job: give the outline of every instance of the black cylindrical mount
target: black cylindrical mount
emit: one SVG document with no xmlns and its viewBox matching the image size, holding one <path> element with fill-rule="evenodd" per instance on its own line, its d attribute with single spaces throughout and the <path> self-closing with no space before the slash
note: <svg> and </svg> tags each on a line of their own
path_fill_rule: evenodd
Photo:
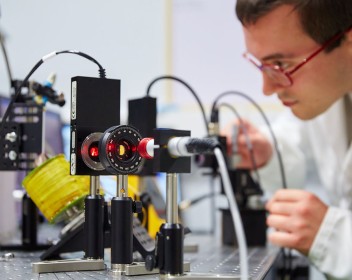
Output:
<svg viewBox="0 0 352 280">
<path fill-rule="evenodd" d="M 131 198 L 127 197 L 114 197 L 111 201 L 111 264 L 131 264 L 133 261 L 133 202 Z"/>
<path fill-rule="evenodd" d="M 163 237 L 164 245 L 163 247 L 164 251 L 163 256 L 164 260 L 160 262 L 162 267 L 159 267 L 160 271 L 160 274 L 179 275 L 183 275 L 183 251 L 184 229 L 181 224 L 174 224 L 166 223 L 161 226 L 160 231 Z"/>
<path fill-rule="evenodd" d="M 35 204 L 27 194 L 24 194 L 22 204 L 23 209 L 22 214 L 22 242 L 24 246 L 28 246 L 32 247 L 37 245 L 37 235 L 38 215 L 38 211 Z"/>
<path fill-rule="evenodd" d="M 88 195 L 85 199 L 85 222 L 84 226 L 85 236 L 85 258 L 100 259 L 104 259 L 104 200 L 103 196 L 99 195 Z"/>
</svg>

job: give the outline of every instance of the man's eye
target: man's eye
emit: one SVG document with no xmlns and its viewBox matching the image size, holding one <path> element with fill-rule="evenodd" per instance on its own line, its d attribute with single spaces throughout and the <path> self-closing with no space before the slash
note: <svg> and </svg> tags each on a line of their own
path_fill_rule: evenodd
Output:
<svg viewBox="0 0 352 280">
<path fill-rule="evenodd" d="M 273 61 L 272 63 L 273 65 L 281 68 L 282 69 L 286 69 L 290 67 L 290 63 L 282 61 Z"/>
</svg>

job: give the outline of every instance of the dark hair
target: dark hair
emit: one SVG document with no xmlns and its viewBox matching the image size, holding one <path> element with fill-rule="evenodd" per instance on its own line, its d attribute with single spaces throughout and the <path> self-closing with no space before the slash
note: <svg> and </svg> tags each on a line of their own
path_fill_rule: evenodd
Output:
<svg viewBox="0 0 352 280">
<path fill-rule="evenodd" d="M 352 0 L 237 0 L 236 7 L 236 13 L 238 18 L 244 26 L 253 24 L 262 17 L 266 15 L 273 10 L 282 5 L 291 5 L 300 17 L 302 26 L 305 32 L 314 40 L 321 45 L 327 40 L 337 34 L 346 31 L 352 24 Z M 342 42 L 339 40 L 327 49 L 327 52 L 338 46 Z"/>
</svg>

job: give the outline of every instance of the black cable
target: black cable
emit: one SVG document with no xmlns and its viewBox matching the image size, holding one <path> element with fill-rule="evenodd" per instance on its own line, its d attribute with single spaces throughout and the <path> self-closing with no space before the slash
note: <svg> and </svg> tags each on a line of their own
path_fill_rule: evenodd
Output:
<svg viewBox="0 0 352 280">
<path fill-rule="evenodd" d="M 8 57 L 4 41 L 5 40 L 3 35 L 0 31 L 0 41 L 1 47 L 5 61 L 6 67 L 7 70 L 10 83 L 10 88 L 12 85 L 13 78 L 11 68 L 10 66 Z"/>
<path fill-rule="evenodd" d="M 166 76 L 160 76 L 151 81 L 147 89 L 146 96 L 150 97 L 150 90 L 151 88 L 157 81 L 165 79 L 169 79 L 177 81 L 184 85 L 193 95 L 195 98 L 199 106 L 203 116 L 204 121 L 206 128 L 207 134 L 209 134 L 207 120 L 204 108 L 201 101 L 196 93 L 191 87 L 189 84 L 179 78 L 172 76 L 164 75 Z"/>
<path fill-rule="evenodd" d="M 63 53 L 75 54 L 83 57 L 93 62 L 98 65 L 99 69 L 99 76 L 100 78 L 104 78 L 106 77 L 106 73 L 104 68 L 103 68 L 99 62 L 92 57 L 87 54 L 84 53 L 76 50 L 66 50 L 64 51 L 56 52 L 56 54 L 65 54 Z"/>
<path fill-rule="evenodd" d="M 3 130 L 5 125 L 6 120 L 8 117 L 13 106 L 13 105 L 20 94 L 21 92 L 22 87 L 23 87 L 30 77 L 40 66 L 40 65 L 45 61 L 41 60 L 36 63 L 36 64 L 25 78 L 20 85 L 14 95 L 13 98 L 11 98 L 8 106 L 3 116 L 1 123 L 0 130 L 0 135 Z"/>
<path fill-rule="evenodd" d="M 286 252 L 285 248 L 281 247 L 280 250 L 280 251 L 283 256 L 283 261 L 281 269 L 281 275 L 280 275 L 282 280 L 293 279 L 295 279 L 294 276 L 292 262 L 293 264 L 293 260 L 292 249 L 289 248 L 288 247 Z"/>
<path fill-rule="evenodd" d="M 63 51 L 57 52 L 48 53 L 50 54 L 44 56 L 40 61 L 38 61 L 25 78 L 21 83 L 14 95 L 11 99 L 9 104 L 3 116 L 0 126 L 0 135 L 3 130 L 5 125 L 6 119 L 7 119 L 14 104 L 21 92 L 22 87 L 26 84 L 31 76 L 46 60 L 51 58 L 59 54 L 69 53 L 71 54 L 75 54 L 83 57 L 93 62 L 98 65 L 99 69 L 99 74 L 100 78 L 105 78 L 105 70 L 95 59 L 88 55 L 82 52 L 74 50 L 67 50 Z"/>
<path fill-rule="evenodd" d="M 265 114 L 261 108 L 252 98 L 245 94 L 237 91 L 228 91 L 221 94 L 214 100 L 211 111 L 212 113 L 216 108 L 217 102 L 223 97 L 227 95 L 237 95 L 242 97 L 246 99 L 252 103 L 257 109 L 262 116 L 265 122 L 268 127 L 270 133 L 273 140 L 274 146 L 279 162 L 279 164 L 281 175 L 283 187 L 285 190 L 287 187 L 286 179 L 282 158 L 281 153 L 279 149 L 277 140 L 271 126 L 269 121 Z"/>
<path fill-rule="evenodd" d="M 253 147 L 251 144 L 249 135 L 247 129 L 244 124 L 243 121 L 243 120 L 238 112 L 235 108 L 235 107 L 230 105 L 230 104 L 224 102 L 219 105 L 218 104 L 218 108 L 223 107 L 225 107 L 231 110 L 236 116 L 240 123 L 240 129 L 242 129 L 244 134 L 246 138 L 246 141 L 247 147 L 249 151 L 250 157 L 252 163 L 254 174 L 255 172 L 257 179 L 257 181 L 261 186 L 260 181 L 260 176 L 258 170 L 257 164 L 255 159 Z"/>
</svg>

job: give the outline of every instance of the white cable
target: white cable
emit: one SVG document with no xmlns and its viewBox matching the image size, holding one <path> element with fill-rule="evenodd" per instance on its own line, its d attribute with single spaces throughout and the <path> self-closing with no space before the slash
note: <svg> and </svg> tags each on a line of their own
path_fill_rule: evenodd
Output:
<svg viewBox="0 0 352 280">
<path fill-rule="evenodd" d="M 241 280 L 249 280 L 248 269 L 248 256 L 245 236 L 242 221 L 240 215 L 232 189 L 230 179 L 228 174 L 226 165 L 224 157 L 220 148 L 215 148 L 214 153 L 216 157 L 218 163 L 221 176 L 226 196 L 227 196 L 232 217 L 238 245 L 240 261 Z"/>
<path fill-rule="evenodd" d="M 42 57 L 42 61 L 44 62 L 49 59 L 57 55 L 57 52 L 55 51 L 53 52 L 52 52 Z"/>
</svg>

